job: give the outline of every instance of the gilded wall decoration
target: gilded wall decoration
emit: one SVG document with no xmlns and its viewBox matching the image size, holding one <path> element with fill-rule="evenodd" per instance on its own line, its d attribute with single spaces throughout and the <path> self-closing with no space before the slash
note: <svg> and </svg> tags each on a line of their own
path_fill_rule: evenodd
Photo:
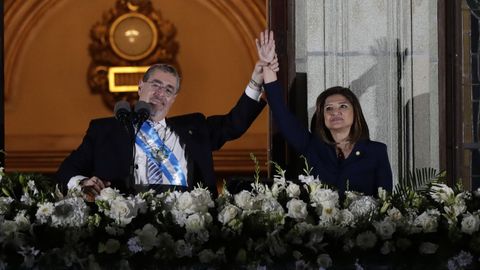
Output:
<svg viewBox="0 0 480 270">
<path fill-rule="evenodd" d="M 137 98 L 137 84 L 147 67 L 158 62 L 167 63 L 174 66 L 181 72 L 176 59 L 179 45 L 175 40 L 176 28 L 171 22 L 162 18 L 159 11 L 155 11 L 150 0 L 118 0 L 114 8 L 103 14 L 101 22 L 95 23 L 90 32 L 92 42 L 89 47 L 89 52 L 92 60 L 88 69 L 87 78 L 90 89 L 95 93 L 100 93 L 105 103 L 112 109 L 116 102 L 123 99 L 133 103 Z"/>
</svg>

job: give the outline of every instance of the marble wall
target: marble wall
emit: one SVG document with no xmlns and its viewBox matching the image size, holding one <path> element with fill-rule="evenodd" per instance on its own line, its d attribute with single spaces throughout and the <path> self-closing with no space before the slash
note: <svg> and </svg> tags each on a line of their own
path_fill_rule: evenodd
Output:
<svg viewBox="0 0 480 270">
<path fill-rule="evenodd" d="M 428 0 L 296 0 L 296 71 L 307 73 L 308 95 L 308 111 L 310 119 L 315 109 L 316 97 L 326 88 L 337 85 L 350 87 L 359 98 L 370 129 L 371 139 L 387 143 L 394 178 L 400 176 L 408 169 L 427 167 L 439 168 L 438 101 L 437 0 Z"/>
</svg>

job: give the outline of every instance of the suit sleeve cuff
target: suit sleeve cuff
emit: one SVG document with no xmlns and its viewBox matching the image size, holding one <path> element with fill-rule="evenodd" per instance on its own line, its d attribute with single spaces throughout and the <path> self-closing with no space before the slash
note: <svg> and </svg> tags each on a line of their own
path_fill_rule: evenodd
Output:
<svg viewBox="0 0 480 270">
<path fill-rule="evenodd" d="M 262 92 L 258 90 L 252 89 L 248 84 L 245 90 L 245 94 L 252 99 L 258 102 L 260 99 Z"/>
<path fill-rule="evenodd" d="M 83 176 L 79 175 L 71 177 L 67 185 L 68 190 L 70 190 L 74 189 L 78 191 L 80 191 L 80 181 L 88 177 Z"/>
</svg>

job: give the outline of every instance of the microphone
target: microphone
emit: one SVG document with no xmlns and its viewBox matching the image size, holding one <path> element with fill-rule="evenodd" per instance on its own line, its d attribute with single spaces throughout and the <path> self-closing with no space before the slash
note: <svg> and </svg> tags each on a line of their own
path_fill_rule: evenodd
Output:
<svg viewBox="0 0 480 270">
<path fill-rule="evenodd" d="M 115 104 L 114 109 L 115 118 L 124 125 L 127 126 L 132 122 L 130 115 L 131 115 L 131 109 L 130 105 L 127 101 L 123 100 L 119 101 Z"/>
<path fill-rule="evenodd" d="M 150 116 L 152 108 L 151 109 L 151 104 L 148 103 L 143 101 L 138 101 L 136 104 L 134 109 L 136 117 L 135 118 L 134 122 L 136 122 L 138 126 L 141 126 L 143 122 L 145 122 Z"/>
</svg>

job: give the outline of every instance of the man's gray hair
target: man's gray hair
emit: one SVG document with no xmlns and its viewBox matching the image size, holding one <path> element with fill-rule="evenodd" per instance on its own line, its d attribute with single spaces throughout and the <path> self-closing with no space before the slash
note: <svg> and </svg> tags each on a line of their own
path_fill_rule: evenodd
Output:
<svg viewBox="0 0 480 270">
<path fill-rule="evenodd" d="M 151 66 L 150 66 L 148 70 L 145 73 L 142 79 L 143 82 L 147 82 L 152 74 L 158 70 L 174 75 L 177 81 L 177 85 L 176 88 L 177 92 L 179 91 L 180 87 L 180 83 L 181 79 L 175 67 L 172 66 L 167 64 L 155 64 Z"/>
</svg>

